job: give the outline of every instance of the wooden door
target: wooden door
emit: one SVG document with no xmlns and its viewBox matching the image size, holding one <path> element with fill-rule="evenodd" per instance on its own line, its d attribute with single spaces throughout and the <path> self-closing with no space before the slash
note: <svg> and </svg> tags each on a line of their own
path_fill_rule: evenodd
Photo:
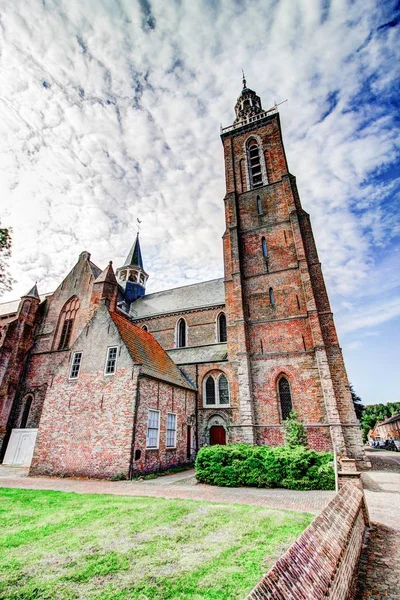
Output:
<svg viewBox="0 0 400 600">
<path fill-rule="evenodd" d="M 215 425 L 211 427 L 210 432 L 210 445 L 215 445 L 217 444 L 222 445 L 226 445 L 226 434 L 225 430 L 223 426 Z"/>
</svg>

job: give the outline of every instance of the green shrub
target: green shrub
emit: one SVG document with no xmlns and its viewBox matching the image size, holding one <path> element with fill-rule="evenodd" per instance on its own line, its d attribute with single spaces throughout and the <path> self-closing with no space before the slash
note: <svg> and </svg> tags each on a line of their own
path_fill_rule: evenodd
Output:
<svg viewBox="0 0 400 600">
<path fill-rule="evenodd" d="M 292 409 L 284 423 L 285 439 L 285 444 L 290 447 L 302 446 L 307 447 L 307 436 L 306 429 L 303 423 L 298 420 L 298 413 Z"/>
<path fill-rule="evenodd" d="M 233 487 L 248 486 L 265 488 L 279 487 L 298 490 L 329 489 L 335 489 L 335 477 L 332 463 L 333 457 L 331 453 L 312 451 L 303 446 L 289 447 L 254 446 L 243 444 L 221 446 L 202 447 L 197 456 L 195 465 L 197 481 L 213 485 Z"/>
</svg>

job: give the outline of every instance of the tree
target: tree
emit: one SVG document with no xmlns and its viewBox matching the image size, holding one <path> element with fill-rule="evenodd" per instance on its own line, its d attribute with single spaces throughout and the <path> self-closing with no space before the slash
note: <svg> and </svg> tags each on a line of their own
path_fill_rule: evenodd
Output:
<svg viewBox="0 0 400 600">
<path fill-rule="evenodd" d="M 400 402 L 396 402 L 392 403 L 369 405 L 365 406 L 362 414 L 361 421 L 361 425 L 363 436 L 364 441 L 368 440 L 367 439 L 367 435 L 370 429 L 373 429 L 378 421 L 383 421 L 392 416 L 400 412 Z"/>
<path fill-rule="evenodd" d="M 354 407 L 356 413 L 357 419 L 361 420 L 362 415 L 365 407 L 362 403 L 362 399 L 358 396 L 354 389 L 353 383 L 352 385 L 350 382 L 349 387 Z"/>
<path fill-rule="evenodd" d="M 12 238 L 11 237 L 11 230 L 7 228 L 0 228 L 0 296 L 11 289 L 13 281 L 9 272 L 9 266 L 8 262 L 11 255 Z"/>
<path fill-rule="evenodd" d="M 303 423 L 298 420 L 298 413 L 293 410 L 292 409 L 284 423 L 285 437 L 285 444 L 290 447 L 301 446 L 307 447 L 307 436 L 306 429 Z"/>
</svg>

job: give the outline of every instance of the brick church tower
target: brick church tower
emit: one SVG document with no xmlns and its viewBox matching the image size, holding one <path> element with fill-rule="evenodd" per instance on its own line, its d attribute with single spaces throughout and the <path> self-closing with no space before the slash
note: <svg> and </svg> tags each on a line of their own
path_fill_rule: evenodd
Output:
<svg viewBox="0 0 400 600">
<path fill-rule="evenodd" d="M 365 464 L 359 427 L 353 406 L 347 377 L 308 214 L 302 209 L 295 178 L 289 172 L 283 144 L 279 115 L 275 108 L 264 112 L 259 96 L 247 87 L 243 77 L 243 88 L 235 107 L 236 118 L 232 126 L 222 129 L 226 177 L 224 253 L 226 307 L 228 330 L 228 358 L 236 370 L 239 404 L 234 436 L 237 441 L 262 444 L 278 444 L 283 442 L 282 424 L 292 407 L 306 425 L 310 447 L 321 450 L 336 449 L 338 454 L 358 459 L 359 464 Z"/>
</svg>

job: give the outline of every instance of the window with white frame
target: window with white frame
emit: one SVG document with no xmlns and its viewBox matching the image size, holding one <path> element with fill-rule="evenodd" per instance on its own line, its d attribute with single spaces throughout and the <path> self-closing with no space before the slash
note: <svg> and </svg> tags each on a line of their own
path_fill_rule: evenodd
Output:
<svg viewBox="0 0 400 600">
<path fill-rule="evenodd" d="M 160 412 L 156 410 L 148 410 L 148 423 L 146 444 L 147 448 L 157 449 L 159 445 L 159 432 L 160 416 Z"/>
<path fill-rule="evenodd" d="M 82 352 L 76 352 L 74 353 L 73 353 L 70 371 L 69 378 L 72 379 L 78 378 L 81 364 L 82 356 Z"/>
<path fill-rule="evenodd" d="M 166 448 L 176 448 L 176 431 L 177 429 L 176 425 L 177 423 L 176 418 L 176 414 L 172 413 L 167 413 L 167 420 L 166 443 Z"/>
<path fill-rule="evenodd" d="M 115 373 L 116 369 L 117 355 L 118 347 L 109 347 L 107 350 L 107 354 L 105 368 L 105 375 L 110 375 Z"/>
<path fill-rule="evenodd" d="M 225 407 L 230 405 L 230 398 L 229 383 L 227 377 L 222 373 L 210 374 L 206 379 L 204 383 L 203 394 L 203 405 L 206 407 L 225 406 Z"/>
</svg>

